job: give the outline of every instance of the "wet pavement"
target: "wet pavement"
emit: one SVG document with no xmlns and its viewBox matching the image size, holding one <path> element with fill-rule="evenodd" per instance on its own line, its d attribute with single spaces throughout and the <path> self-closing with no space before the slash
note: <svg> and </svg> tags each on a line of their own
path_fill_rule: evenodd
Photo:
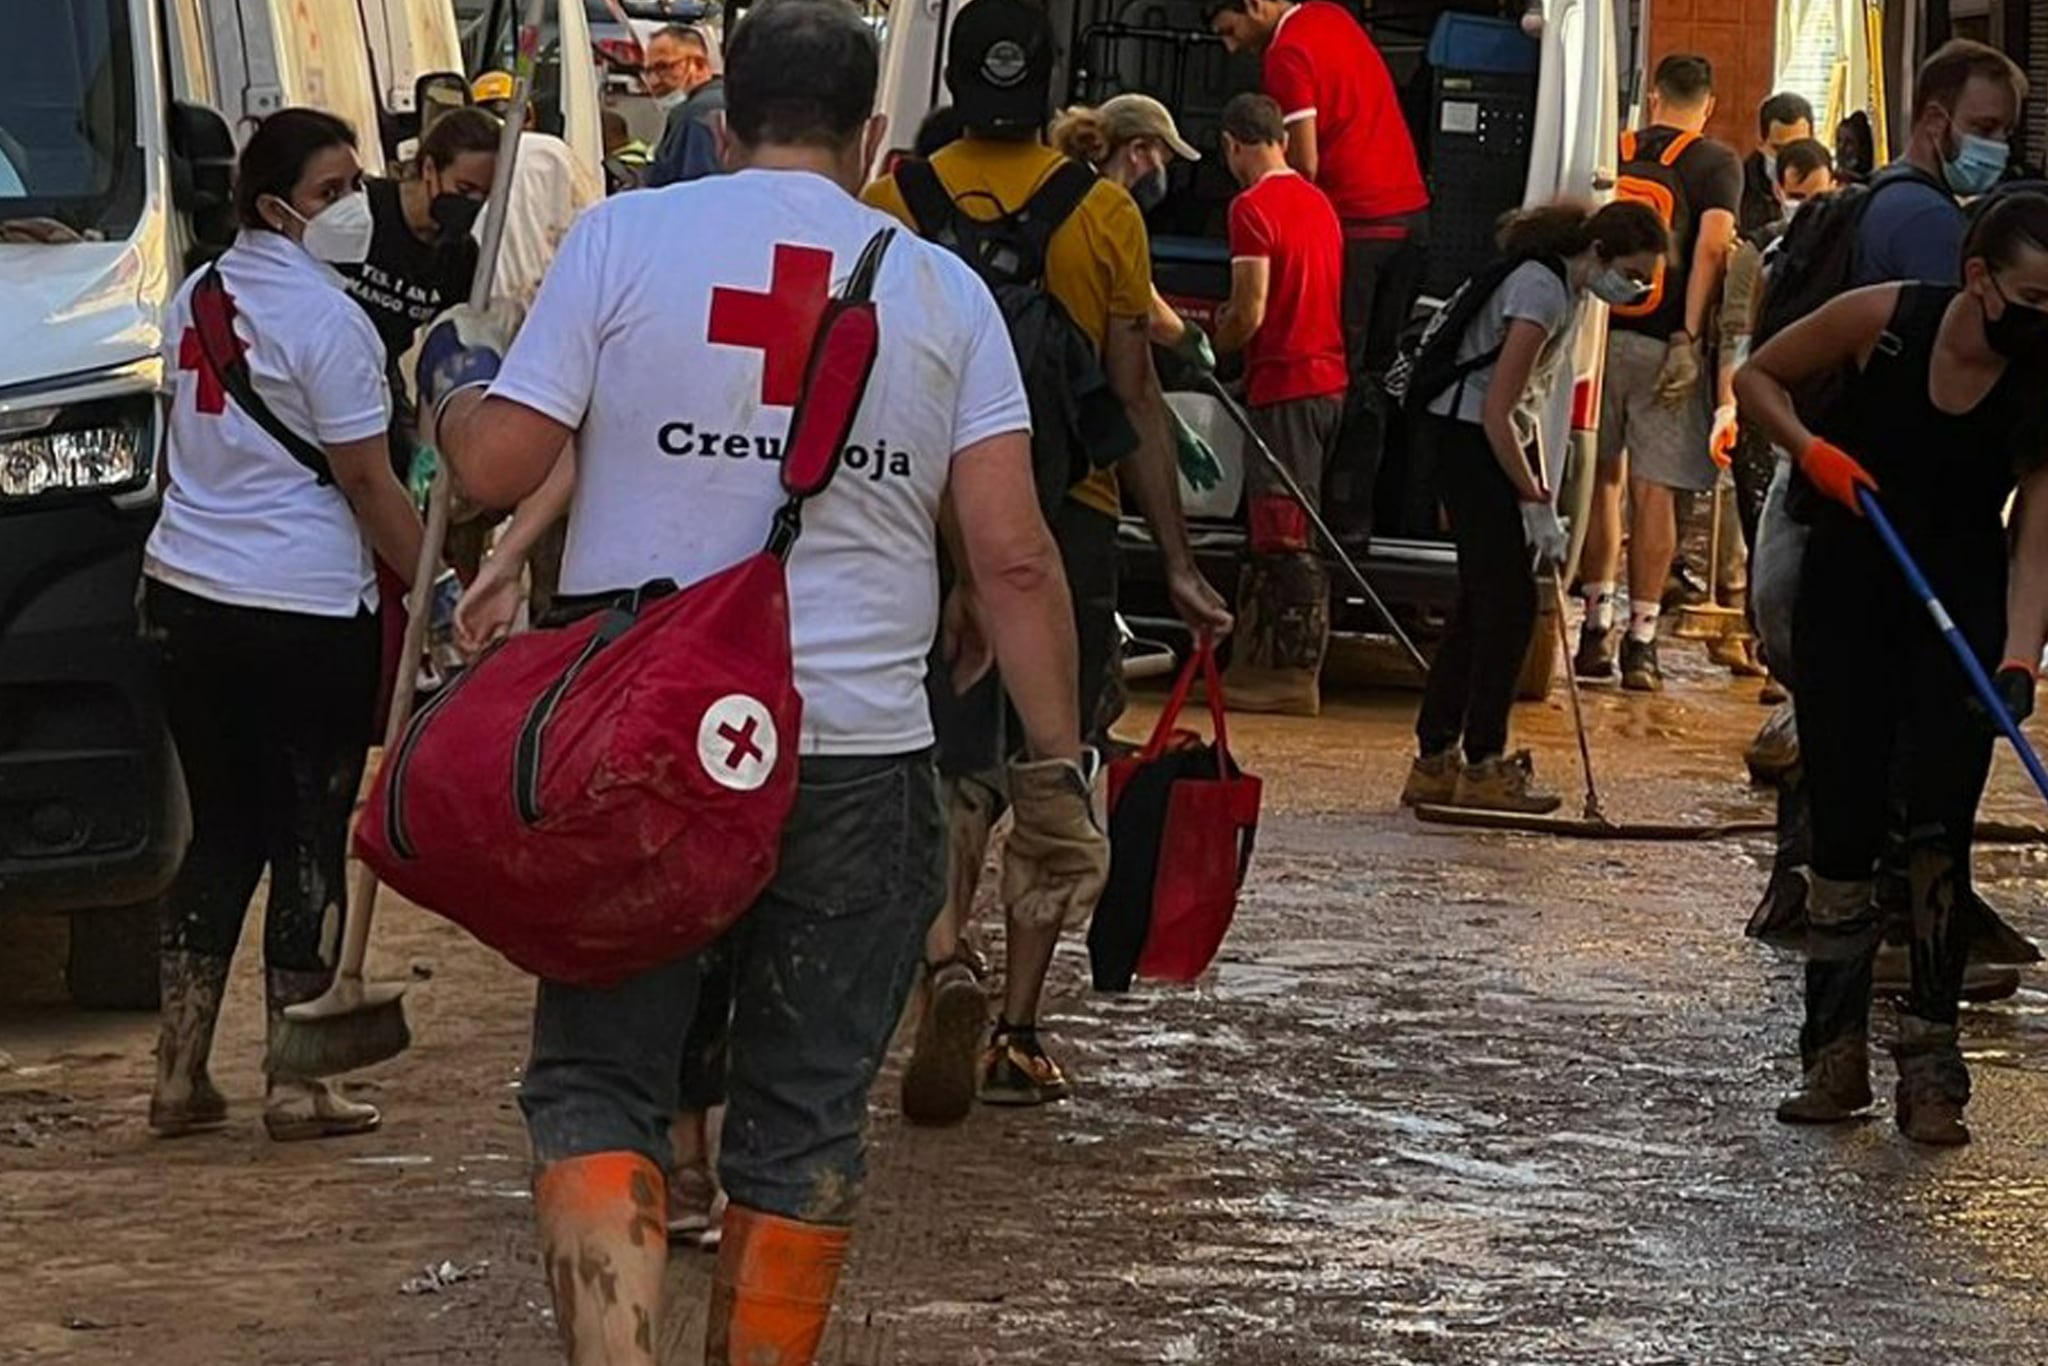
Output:
<svg viewBox="0 0 2048 1366">
<path fill-rule="evenodd" d="M 1354 693 L 1318 722 L 1245 719 L 1232 732 L 1270 793 L 1252 882 L 1217 971 L 1199 986 L 1092 995 L 1078 943 L 1063 953 L 1051 1038 L 1078 1084 L 1073 1102 L 1037 1113 L 982 1111 L 953 1132 L 909 1131 L 895 1117 L 893 1073 L 877 1091 L 870 1205 L 825 1362 L 905 1366 L 1370 1363 L 2048 1363 L 2048 995 L 2031 979 L 2017 998 L 1965 1017 L 1977 1085 L 1972 1148 L 1938 1155 L 1909 1149 L 1889 1125 L 1890 1063 L 1878 1062 L 1879 1116 L 1831 1133 L 1781 1129 L 1769 1108 L 1794 1077 L 1796 963 L 1741 938 L 1767 843 L 1619 844 L 1425 828 L 1395 810 L 1413 694 Z M 444 925 L 401 909 L 383 960 L 432 971 L 412 995 L 417 1048 L 367 1081 L 390 1118 L 385 1132 L 353 1144 L 276 1149 L 259 1138 L 253 965 L 242 964 L 218 1071 L 238 1114 L 228 1134 L 164 1146 L 142 1135 L 148 1021 L 79 1015 L 33 995 L 37 944 L 0 932 L 0 1362 L 549 1362 L 548 1322 L 526 1221 L 523 1146 L 510 1102 L 529 998 L 521 980 Z M 1722 819 L 1768 813 L 1743 784 L 1740 750 L 1765 711 L 1673 645 L 1665 698 L 1589 698 L 1606 808 L 1619 819 Z M 2024 930 L 2048 934 L 2048 851 L 2035 844 L 1980 855 L 1986 894 Z M 1553 783 L 1577 791 L 1563 694 L 1515 719 Z M 677 1259 L 669 1360 L 692 1363 L 707 1259 Z M 2003 757 L 1987 814 L 2037 822 L 2041 814 Z M 488 1270 L 422 1294 L 400 1287 L 443 1259 Z"/>
</svg>

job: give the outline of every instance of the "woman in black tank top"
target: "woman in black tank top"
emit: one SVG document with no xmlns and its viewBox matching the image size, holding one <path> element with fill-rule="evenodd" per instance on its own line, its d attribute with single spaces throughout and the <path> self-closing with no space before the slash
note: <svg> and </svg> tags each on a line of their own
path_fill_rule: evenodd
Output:
<svg viewBox="0 0 2048 1366">
<path fill-rule="evenodd" d="M 1799 736 L 1812 796 L 1813 851 L 1802 1055 L 1805 1084 L 1777 1110 L 1786 1123 L 1846 1121 L 1871 1104 L 1866 1038 L 1874 954 L 1883 930 L 1875 882 L 1888 827 L 1903 829 L 1912 928 L 1910 993 L 1898 1021 L 1896 1122 L 1909 1139 L 1941 1145 L 1968 1142 L 1961 1116 L 1971 1085 L 1957 1042 L 1958 1004 L 1970 935 L 1966 915 L 1972 828 L 1990 763 L 1994 729 L 1974 706 L 1964 672 L 1864 518 L 1858 496 L 1872 488 L 2017 718 L 2030 712 L 2048 625 L 2048 269 L 2048 197 L 2018 194 L 1988 210 L 1966 241 L 1962 286 L 1886 285 L 1845 295 L 1778 336 L 1737 377 L 1742 407 L 1785 451 L 1796 452 L 1812 528 L 1793 615 Z M 1800 405 L 1794 392 L 1837 376 L 1831 402 Z M 2022 493 L 2009 541 L 2002 513 L 2016 487 Z"/>
</svg>

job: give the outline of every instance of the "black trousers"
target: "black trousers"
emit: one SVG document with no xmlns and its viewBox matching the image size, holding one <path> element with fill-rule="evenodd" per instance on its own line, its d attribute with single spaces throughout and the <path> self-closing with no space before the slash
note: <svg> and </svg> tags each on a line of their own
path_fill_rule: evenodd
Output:
<svg viewBox="0 0 2048 1366">
<path fill-rule="evenodd" d="M 1432 416 L 1427 418 L 1435 444 L 1439 495 L 1458 553 L 1458 588 L 1446 635 L 1432 663 L 1417 724 L 1418 745 L 1425 756 L 1440 753 L 1463 739 L 1465 756 L 1473 762 L 1505 753 L 1509 715 L 1537 616 L 1536 588 L 1517 495 L 1495 458 L 1483 429 L 1477 424 Z"/>
<path fill-rule="evenodd" d="M 266 867 L 271 876 L 264 928 L 265 963 L 271 969 L 315 974 L 333 969 L 347 913 L 345 867 L 349 821 L 364 769 L 379 673 L 380 641 L 376 617 L 366 610 L 348 619 L 226 605 L 151 580 L 146 587 L 147 620 L 162 639 L 166 709 L 184 774 L 193 820 L 193 840 L 170 896 L 165 932 L 166 948 L 230 959 L 240 938 L 247 908 Z"/>
<path fill-rule="evenodd" d="M 1334 510 L 1346 523 L 1365 520 L 1359 530 L 1369 529 L 1374 488 L 1385 449 L 1391 407 L 1379 383 L 1398 352 L 1400 337 L 1421 292 L 1427 265 L 1427 213 L 1375 223 L 1346 223 L 1341 304 L 1349 383 L 1344 422 L 1331 467 L 1328 491 Z"/>
<path fill-rule="evenodd" d="M 1934 1025 L 1954 1025 L 1973 925 L 1969 873 L 1975 815 L 1988 775 L 1994 742 L 1990 723 L 1975 712 L 1961 667 L 1868 529 L 1828 508 L 1807 549 L 1795 608 L 1793 646 L 1800 684 L 1798 721 L 1802 760 L 1810 791 L 1815 896 L 1809 907 L 1806 1021 L 1801 1043 L 1807 1056 L 1837 1038 L 1866 1029 L 1874 952 L 1885 926 L 1876 885 L 1884 861 L 1903 866 L 1912 969 L 1907 1012 Z M 2004 633 L 2005 557 L 2003 536 L 1994 522 L 1979 537 L 1917 546 L 1926 572 L 1980 661 L 1993 669 Z M 1871 894 L 1837 910 L 1824 906 L 1824 886 L 1867 884 Z"/>
</svg>

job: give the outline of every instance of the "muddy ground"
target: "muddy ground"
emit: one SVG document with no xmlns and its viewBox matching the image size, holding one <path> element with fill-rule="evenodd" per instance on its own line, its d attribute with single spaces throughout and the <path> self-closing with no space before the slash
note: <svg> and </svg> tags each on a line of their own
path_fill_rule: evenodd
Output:
<svg viewBox="0 0 2048 1366">
<path fill-rule="evenodd" d="M 1051 1021 L 1079 1094 L 1043 1113 L 982 1112 L 953 1132 L 907 1131 L 896 1118 L 892 1074 L 876 1092 L 870 1202 L 825 1362 L 900 1366 L 1389 1363 L 2047 1363 L 2048 999 L 2037 986 L 1967 1019 L 1978 1082 L 1973 1148 L 1939 1156 L 1907 1150 L 1885 1117 L 1833 1134 L 1782 1130 L 1768 1108 L 1793 1075 L 1795 965 L 1741 938 L 1765 842 L 1624 845 L 1428 831 L 1394 810 L 1414 695 L 1355 691 L 1317 722 L 1244 720 L 1235 731 L 1245 763 L 1269 779 L 1268 815 L 1240 921 L 1215 974 L 1198 987 L 1091 996 L 1078 944 L 1063 958 Z M 0 922 L 0 1361 L 103 1363 L 547 1363 L 556 1359 L 529 1232 L 524 1145 L 513 1102 L 531 986 L 445 924 L 398 906 L 383 924 L 382 967 L 416 973 L 413 1051 L 356 1083 L 388 1116 L 381 1134 L 334 1145 L 272 1146 L 260 1135 L 255 942 L 239 965 L 215 1071 L 237 1110 L 226 1134 L 160 1144 L 144 1132 L 151 1021 L 73 1012 L 56 993 L 54 926 Z M 1763 713 L 1753 695 L 1670 646 L 1673 692 L 1657 700 L 1595 696 L 1596 753 L 1613 814 L 1718 818 L 1765 810 L 1744 787 L 1739 750 Z M 2032 933 L 2047 933 L 2048 850 L 1987 852 L 1980 862 L 1991 897 Z M 1518 731 L 1563 788 L 1576 785 L 1563 698 L 1518 713 Z M 691 1363 L 708 1261 L 694 1253 L 675 1262 L 670 1360 Z M 2037 817 L 2004 758 L 1992 814 Z M 407 1293 L 407 1280 L 444 1261 L 476 1274 L 432 1293 Z"/>
</svg>

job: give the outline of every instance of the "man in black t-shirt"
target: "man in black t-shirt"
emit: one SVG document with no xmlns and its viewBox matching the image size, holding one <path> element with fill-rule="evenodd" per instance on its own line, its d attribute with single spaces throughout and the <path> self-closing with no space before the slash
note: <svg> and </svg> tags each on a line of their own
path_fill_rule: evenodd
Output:
<svg viewBox="0 0 2048 1366">
<path fill-rule="evenodd" d="M 1631 691 L 1662 690 L 1656 638 L 1662 593 L 1677 544 L 1676 493 L 1711 490 L 1717 478 L 1708 443 L 1712 396 L 1704 389 L 1701 342 L 1724 281 L 1742 189 L 1741 165 L 1733 150 L 1702 135 L 1713 108 L 1711 65 L 1701 56 L 1669 56 L 1659 65 L 1649 103 L 1650 126 L 1624 137 L 1619 196 L 1653 204 L 1674 229 L 1674 253 L 1653 292 L 1638 306 L 1614 310 L 1603 380 L 1597 477 L 1581 569 L 1587 612 L 1574 667 L 1582 678 L 1612 678 L 1616 590 L 1622 555 L 1622 495 L 1626 481 L 1631 518 L 1628 537 L 1630 618 L 1621 649 L 1622 683 Z"/>
<path fill-rule="evenodd" d="M 1744 179 L 1739 218 L 1739 231 L 1746 236 L 1756 235 L 1783 217 L 1783 205 L 1779 195 L 1779 155 L 1789 147 L 1813 138 L 1814 117 L 1811 105 L 1804 97 L 1792 92 L 1779 92 L 1766 99 L 1759 108 L 1758 121 L 1759 146 L 1742 162 Z"/>
</svg>

